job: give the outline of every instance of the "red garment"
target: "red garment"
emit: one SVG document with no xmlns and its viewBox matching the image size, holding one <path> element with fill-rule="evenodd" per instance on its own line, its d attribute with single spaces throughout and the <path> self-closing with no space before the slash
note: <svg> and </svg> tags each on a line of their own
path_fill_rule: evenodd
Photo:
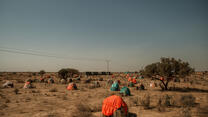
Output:
<svg viewBox="0 0 208 117">
<path fill-rule="evenodd" d="M 134 77 L 131 82 L 135 84 L 137 83 L 136 79 Z"/>
<path fill-rule="evenodd" d="M 132 80 L 130 76 L 128 79 L 129 82 Z"/>
<path fill-rule="evenodd" d="M 72 90 L 73 88 L 73 84 L 69 84 L 67 88 L 67 90 Z"/>
<path fill-rule="evenodd" d="M 27 88 L 27 86 L 31 84 L 30 82 L 27 82 L 25 83 L 23 88 Z"/>
<path fill-rule="evenodd" d="M 118 80 L 119 85 L 120 84 L 120 80 Z"/>
<path fill-rule="evenodd" d="M 73 90 L 75 86 L 75 84 L 74 83 L 70 83 L 67 88 L 67 90 Z"/>
<path fill-rule="evenodd" d="M 118 109 L 122 107 L 124 108 L 126 114 L 126 116 L 128 112 L 128 108 L 127 105 L 120 96 L 113 95 L 109 97 L 108 97 L 105 99 L 104 99 L 102 107 L 102 114 L 106 116 L 109 116 L 113 115 L 114 112 Z"/>
</svg>

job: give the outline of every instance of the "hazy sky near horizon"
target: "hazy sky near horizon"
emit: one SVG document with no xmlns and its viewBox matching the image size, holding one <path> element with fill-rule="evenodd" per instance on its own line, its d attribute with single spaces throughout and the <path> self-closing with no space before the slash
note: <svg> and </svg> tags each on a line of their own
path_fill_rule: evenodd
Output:
<svg viewBox="0 0 208 117">
<path fill-rule="evenodd" d="M 130 71 L 139 70 L 142 66 L 159 61 L 160 57 L 172 57 L 179 58 L 190 63 L 190 65 L 198 70 L 208 70 L 208 0 L 0 0 L 0 49 L 10 48 L 33 51 L 37 51 L 46 55 L 65 57 L 64 59 L 49 57 L 5 52 L 0 50 L 0 71 L 38 71 L 42 69 L 49 71 L 57 71 L 62 68 L 72 67 L 84 71 L 106 71 L 106 65 L 105 59 L 110 59 L 110 71 Z M 93 59 L 103 59 L 100 61 Z"/>
</svg>

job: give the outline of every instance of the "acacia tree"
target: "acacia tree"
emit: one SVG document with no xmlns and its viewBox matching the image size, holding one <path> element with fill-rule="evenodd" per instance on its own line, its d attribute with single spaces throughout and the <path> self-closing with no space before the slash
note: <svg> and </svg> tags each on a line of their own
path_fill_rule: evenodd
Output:
<svg viewBox="0 0 208 117">
<path fill-rule="evenodd" d="M 168 85 L 170 81 L 174 78 L 184 78 L 188 75 L 189 75 L 194 72 L 194 69 L 190 67 L 188 62 L 183 62 L 183 61 L 179 59 L 177 60 L 174 58 L 168 58 L 162 57 L 160 60 L 160 62 L 153 63 L 149 65 L 147 65 L 143 71 L 143 75 L 144 74 L 149 77 L 153 77 L 151 78 L 158 80 L 162 82 L 161 88 L 164 90 L 168 90 Z"/>
<path fill-rule="evenodd" d="M 77 69 L 69 68 L 64 68 L 58 71 L 58 75 L 61 79 L 65 79 L 66 81 L 67 77 L 71 77 L 75 74 L 79 74 L 79 71 Z"/>
<path fill-rule="evenodd" d="M 39 74 L 40 74 L 42 78 L 43 76 L 46 72 L 44 70 L 40 70 Z"/>
</svg>

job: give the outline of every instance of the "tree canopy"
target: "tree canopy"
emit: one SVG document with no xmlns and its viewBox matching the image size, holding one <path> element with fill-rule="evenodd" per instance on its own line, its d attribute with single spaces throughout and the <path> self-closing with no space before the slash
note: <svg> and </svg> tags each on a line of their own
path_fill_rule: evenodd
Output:
<svg viewBox="0 0 208 117">
<path fill-rule="evenodd" d="M 58 71 L 58 76 L 62 79 L 67 79 L 67 77 L 73 77 L 74 74 L 79 74 L 79 70 L 71 68 L 64 68 Z"/>
<path fill-rule="evenodd" d="M 146 66 L 143 72 L 144 72 L 145 75 L 149 77 L 157 75 L 165 77 L 178 77 L 182 78 L 194 72 L 194 69 L 190 67 L 189 63 L 188 62 L 184 62 L 180 59 L 176 60 L 175 58 L 168 58 L 162 57 L 160 60 L 160 62 L 153 63 L 149 65 Z"/>
<path fill-rule="evenodd" d="M 162 57 L 160 60 L 160 62 L 153 63 L 149 65 L 146 66 L 144 70 L 141 71 L 142 73 L 143 74 L 147 76 L 147 77 L 151 77 L 161 81 L 163 85 L 164 86 L 160 88 L 164 88 L 166 91 L 168 88 L 168 83 L 174 78 L 172 77 L 183 78 L 188 75 L 189 75 L 194 72 L 194 68 L 191 68 L 188 62 L 185 62 L 180 59 L 176 60 L 175 58 L 168 58 Z M 163 79 L 158 78 L 157 76 L 163 77 L 161 78 Z"/>
</svg>

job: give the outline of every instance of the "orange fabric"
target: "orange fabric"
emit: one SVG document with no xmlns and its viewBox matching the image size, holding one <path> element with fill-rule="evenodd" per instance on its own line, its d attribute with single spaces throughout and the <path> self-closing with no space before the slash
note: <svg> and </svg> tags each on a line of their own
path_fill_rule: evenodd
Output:
<svg viewBox="0 0 208 117">
<path fill-rule="evenodd" d="M 114 112 L 121 107 L 123 107 L 125 111 L 125 112 L 127 116 L 128 109 L 127 105 L 120 96 L 113 95 L 109 97 L 108 97 L 105 99 L 104 99 L 102 107 L 102 111 L 103 115 L 108 116 L 114 115 L 113 114 Z"/>
<path fill-rule="evenodd" d="M 73 90 L 74 86 L 74 84 L 69 84 L 67 88 L 67 90 Z"/>
<path fill-rule="evenodd" d="M 131 82 L 135 84 L 137 83 L 136 79 L 134 77 Z"/>
<path fill-rule="evenodd" d="M 132 80 L 130 76 L 128 79 L 128 81 L 131 81 Z"/>
<path fill-rule="evenodd" d="M 154 83 L 150 83 L 150 87 L 153 88 L 155 87 L 155 84 Z"/>
<path fill-rule="evenodd" d="M 162 77 L 160 77 L 160 80 L 164 81 L 164 78 Z"/>
<path fill-rule="evenodd" d="M 46 78 L 42 78 L 41 76 L 40 80 L 42 81 Z"/>
<path fill-rule="evenodd" d="M 72 90 L 73 89 L 73 85 L 68 85 L 67 90 Z"/>
<path fill-rule="evenodd" d="M 30 82 L 26 82 L 24 85 L 24 88 L 28 87 L 27 86 L 28 84 L 29 86 Z"/>
</svg>

